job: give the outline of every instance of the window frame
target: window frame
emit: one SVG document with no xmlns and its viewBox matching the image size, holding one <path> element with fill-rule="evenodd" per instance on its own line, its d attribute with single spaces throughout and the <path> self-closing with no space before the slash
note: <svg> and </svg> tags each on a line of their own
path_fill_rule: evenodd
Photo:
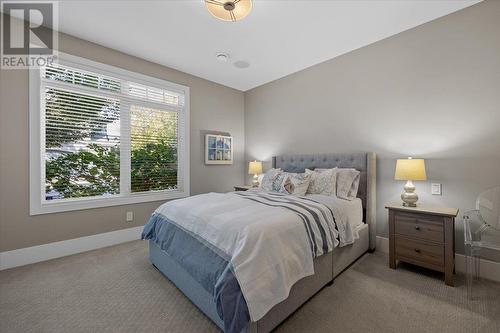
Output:
<svg viewBox="0 0 500 333">
<path fill-rule="evenodd" d="M 44 99 L 41 91 L 43 87 L 40 75 L 40 69 L 30 67 L 29 74 L 29 119 L 30 151 L 29 155 L 30 173 L 29 177 L 30 195 L 30 215 L 35 215 L 140 203 L 167 200 L 186 197 L 190 195 L 190 147 L 189 140 L 190 128 L 190 91 L 189 87 L 181 85 L 98 62 L 60 52 L 58 58 L 59 64 L 84 71 L 89 71 L 113 78 L 180 93 L 184 95 L 184 106 L 173 106 L 135 98 L 128 100 L 125 96 L 126 103 L 120 103 L 120 152 L 122 152 L 122 145 L 130 144 L 130 112 L 129 108 L 132 100 L 141 101 L 138 105 L 178 110 L 178 189 L 132 193 L 126 185 L 130 186 L 130 155 L 120 154 L 120 194 L 101 197 L 68 198 L 60 200 L 45 200 L 45 161 L 44 156 L 45 148 L 45 112 L 42 112 Z M 75 92 L 92 94 L 92 88 L 76 87 Z M 71 85 L 55 81 L 50 87 L 65 87 L 70 89 Z M 109 95 L 104 90 L 103 96 Z"/>
</svg>

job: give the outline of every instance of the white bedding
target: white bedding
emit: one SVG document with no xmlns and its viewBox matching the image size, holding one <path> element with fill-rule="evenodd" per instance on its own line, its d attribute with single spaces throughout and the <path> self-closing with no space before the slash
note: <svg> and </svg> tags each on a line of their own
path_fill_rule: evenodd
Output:
<svg viewBox="0 0 500 333">
<path fill-rule="evenodd" d="M 234 193 L 219 194 L 214 192 L 178 200 L 171 201 L 159 207 L 155 212 L 163 215 L 183 229 L 200 237 L 223 252 L 229 257 L 247 303 L 252 321 L 258 321 L 275 305 L 287 298 L 293 284 L 304 277 L 313 274 L 313 258 L 303 220 L 296 214 L 283 208 L 273 207 L 240 197 Z M 336 246 L 342 246 L 354 243 L 355 232 L 346 219 L 352 215 L 346 213 L 347 205 L 342 201 L 321 195 L 311 195 L 310 198 L 327 206 L 334 212 L 335 219 L 327 229 L 334 233 L 328 239 L 329 252 Z M 301 199 L 290 195 L 280 198 L 270 196 L 276 202 L 289 197 L 292 201 Z M 248 194 L 257 193 L 252 190 Z M 333 222 L 338 230 L 334 230 Z M 318 231 L 315 237 L 319 237 Z"/>
<path fill-rule="evenodd" d="M 362 202 L 360 198 L 357 198 L 353 200 L 347 200 L 338 198 L 335 196 L 329 196 L 314 194 L 309 194 L 305 196 L 322 203 L 332 208 L 335 208 L 335 216 L 342 216 L 343 219 L 349 223 L 353 232 L 353 240 L 359 239 L 358 226 L 363 225 L 363 215 Z"/>
</svg>

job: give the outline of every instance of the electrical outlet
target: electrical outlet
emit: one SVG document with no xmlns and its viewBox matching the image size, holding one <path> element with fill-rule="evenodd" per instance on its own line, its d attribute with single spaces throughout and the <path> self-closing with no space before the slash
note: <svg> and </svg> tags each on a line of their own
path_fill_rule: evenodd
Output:
<svg viewBox="0 0 500 333">
<path fill-rule="evenodd" d="M 439 183 L 432 183 L 431 186 L 431 194 L 434 195 L 441 195 L 441 184 Z"/>
<path fill-rule="evenodd" d="M 127 212 L 126 213 L 126 222 L 132 222 L 134 217 L 133 214 L 133 212 L 131 211 Z"/>
</svg>

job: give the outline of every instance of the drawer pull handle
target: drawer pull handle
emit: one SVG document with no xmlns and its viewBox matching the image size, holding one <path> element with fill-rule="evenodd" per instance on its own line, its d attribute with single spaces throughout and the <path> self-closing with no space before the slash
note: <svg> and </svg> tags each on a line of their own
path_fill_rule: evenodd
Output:
<svg viewBox="0 0 500 333">
<path fill-rule="evenodd" d="M 418 230 L 416 231 L 420 230 L 420 226 L 419 225 L 415 225 L 415 230 Z"/>
<path fill-rule="evenodd" d="M 415 249 L 416 254 L 417 253 L 421 253 L 421 250 L 419 249 Z"/>
</svg>

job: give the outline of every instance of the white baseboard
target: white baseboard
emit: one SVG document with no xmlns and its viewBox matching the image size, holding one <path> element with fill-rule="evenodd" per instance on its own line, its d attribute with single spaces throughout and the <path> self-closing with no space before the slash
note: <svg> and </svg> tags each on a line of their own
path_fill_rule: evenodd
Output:
<svg viewBox="0 0 500 333">
<path fill-rule="evenodd" d="M 0 270 L 16 267 L 48 260 L 97 249 L 122 243 L 139 239 L 143 227 L 134 227 L 105 233 L 41 245 L 4 252 L 0 252 Z M 481 260 L 481 277 L 500 282 L 500 263 L 485 260 Z M 377 236 L 376 243 L 377 250 L 387 254 L 389 253 L 389 242 L 388 238 Z M 465 272 L 465 256 L 461 254 L 456 254 L 456 270 L 459 272 Z"/>
<path fill-rule="evenodd" d="M 376 250 L 386 254 L 389 254 L 389 239 L 385 237 L 377 236 L 376 239 Z"/>
<path fill-rule="evenodd" d="M 57 258 L 92 250 L 140 239 L 141 232 L 143 227 L 135 227 L 104 233 L 46 244 L 3 252 L 0 253 L 0 270 L 16 267 Z"/>
<path fill-rule="evenodd" d="M 482 278 L 500 282 L 500 263 L 482 259 L 481 262 L 480 274 Z M 385 237 L 377 236 L 376 239 L 376 249 L 381 252 L 388 254 L 389 252 L 389 239 Z M 465 262 L 465 256 L 461 254 L 455 253 L 455 268 L 457 272 L 465 273 L 466 269 Z"/>
</svg>

